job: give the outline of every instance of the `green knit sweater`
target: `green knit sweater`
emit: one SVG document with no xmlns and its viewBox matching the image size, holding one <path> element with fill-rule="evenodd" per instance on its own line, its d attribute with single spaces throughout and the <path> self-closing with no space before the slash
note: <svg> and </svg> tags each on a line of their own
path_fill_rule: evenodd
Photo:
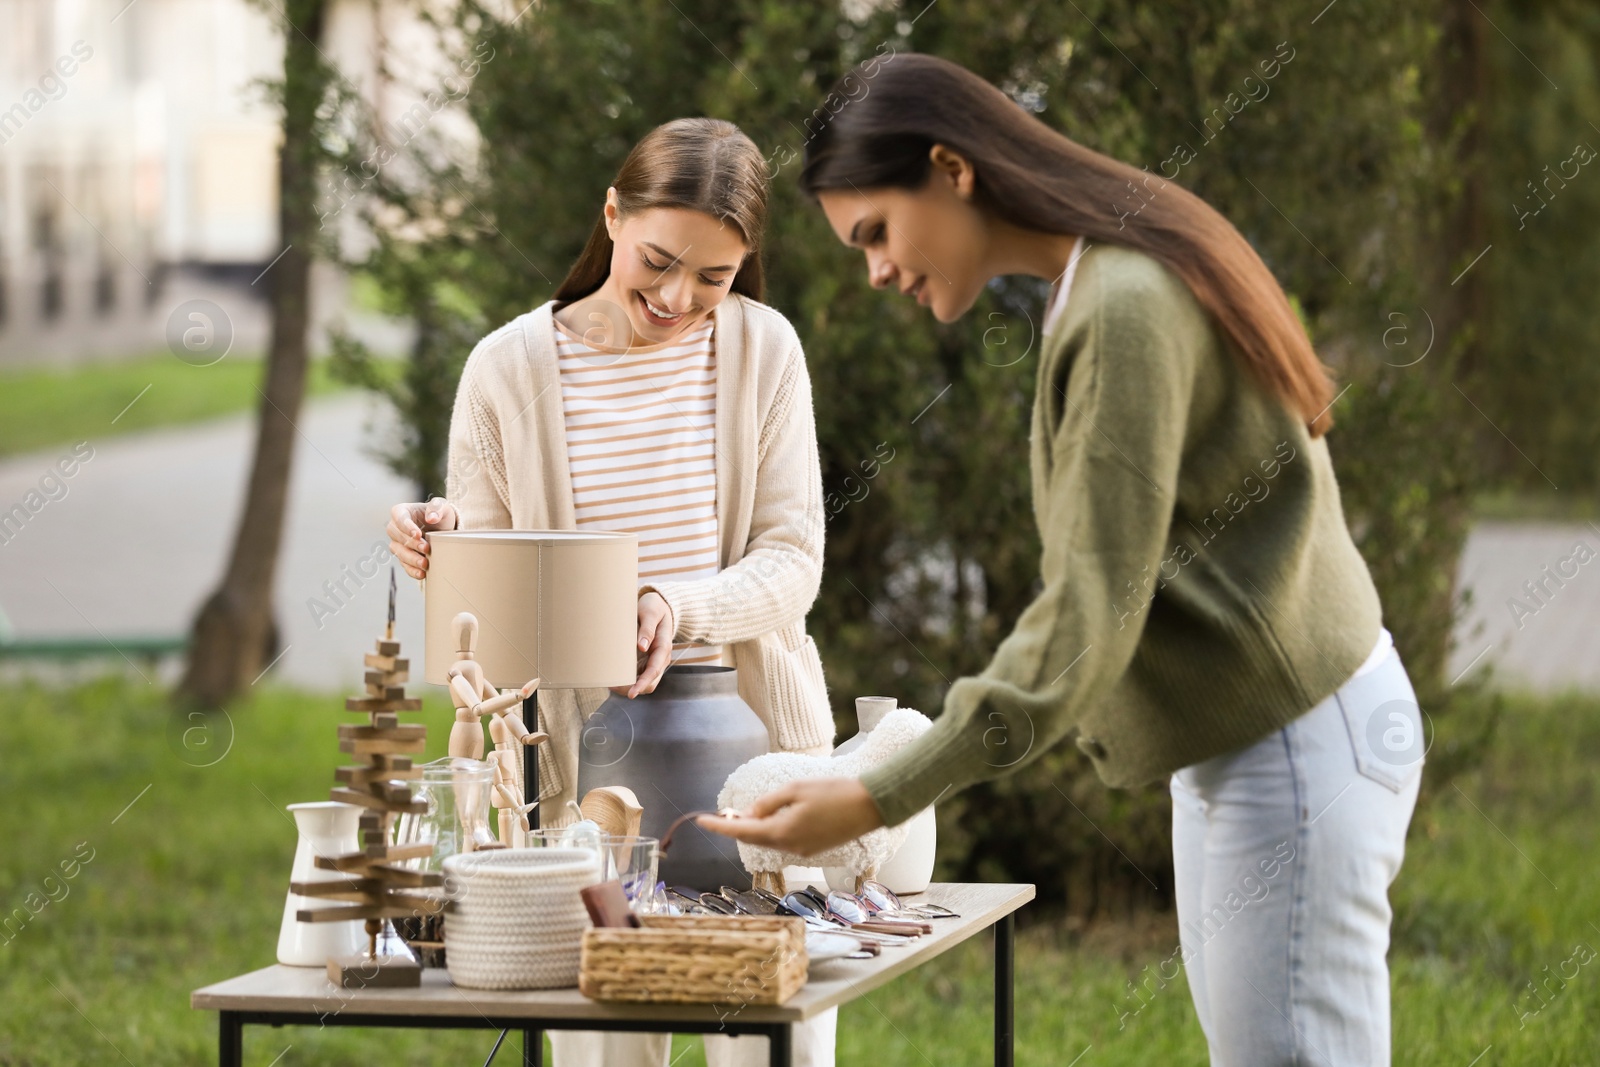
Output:
<svg viewBox="0 0 1600 1067">
<path fill-rule="evenodd" d="M 1034 511 L 1042 542 L 1042 588 L 981 675 L 955 680 L 930 731 L 861 777 L 888 825 L 899 823 L 949 792 L 1011 771 L 1039 757 L 1076 727 L 1078 744 L 1109 786 L 1133 787 L 1253 742 L 1312 708 L 1351 677 L 1378 639 L 1382 617 L 1376 589 L 1346 527 L 1326 442 L 1309 436 L 1302 419 L 1257 387 L 1184 282 L 1155 258 L 1120 245 L 1099 245 L 1082 254 L 1066 307 L 1043 342 L 1032 421 L 1030 457 Z"/>
</svg>

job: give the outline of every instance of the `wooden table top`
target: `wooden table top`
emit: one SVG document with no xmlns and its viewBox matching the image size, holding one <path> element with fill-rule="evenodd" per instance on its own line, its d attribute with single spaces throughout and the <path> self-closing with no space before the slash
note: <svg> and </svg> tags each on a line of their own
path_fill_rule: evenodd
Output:
<svg viewBox="0 0 1600 1067">
<path fill-rule="evenodd" d="M 367 1015 L 480 1016 L 497 1020 L 518 1018 L 659 1020 L 663 1022 L 718 1020 L 731 1014 L 727 1005 L 595 1002 L 574 988 L 524 991 L 463 990 L 452 984 L 445 969 L 424 969 L 420 989 L 339 989 L 328 981 L 324 968 L 274 965 L 193 991 L 190 1006 L 200 1010 Z M 925 893 L 902 897 L 909 902 L 935 902 L 960 913 L 960 918 L 932 920 L 933 932 L 902 946 L 886 946 L 878 957 L 867 959 L 837 959 L 812 963 L 808 983 L 783 1005 L 746 1005 L 735 1009 L 742 1022 L 798 1022 L 866 994 L 966 940 L 1024 906 L 1036 896 L 1032 884 L 933 883 Z"/>
</svg>

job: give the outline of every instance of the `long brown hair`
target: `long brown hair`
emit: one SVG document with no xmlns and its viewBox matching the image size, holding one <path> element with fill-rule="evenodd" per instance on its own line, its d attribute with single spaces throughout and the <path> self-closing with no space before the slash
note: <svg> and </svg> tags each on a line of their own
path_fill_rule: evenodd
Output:
<svg viewBox="0 0 1600 1067">
<path fill-rule="evenodd" d="M 748 251 L 729 289 L 760 301 L 765 290 L 760 247 L 767 214 L 768 166 L 758 148 L 737 126 L 722 120 L 696 117 L 677 119 L 656 127 L 632 148 L 613 181 L 622 217 L 651 208 L 668 207 L 700 211 L 736 227 L 743 237 Z M 602 212 L 584 248 L 553 297 L 559 307 L 596 291 L 609 275 L 614 246 Z"/>
<path fill-rule="evenodd" d="M 931 146 L 942 143 L 971 161 L 976 173 L 975 199 L 988 210 L 1020 227 L 1128 246 L 1147 253 L 1175 271 L 1231 341 L 1245 367 L 1263 388 L 1304 420 L 1313 437 L 1331 427 L 1332 382 L 1281 287 L 1256 252 L 1232 224 L 1199 197 L 1158 175 L 1150 199 L 1132 196 L 1129 189 L 1150 188 L 1151 174 L 1078 144 L 1035 118 L 989 82 L 955 63 L 929 55 L 904 53 L 863 62 L 844 76 L 827 99 L 842 101 L 808 139 L 800 182 L 803 193 L 814 202 L 819 190 L 882 187 L 920 188 L 931 174 Z M 1117 205 L 1135 205 L 1139 210 L 1118 212 Z"/>
</svg>

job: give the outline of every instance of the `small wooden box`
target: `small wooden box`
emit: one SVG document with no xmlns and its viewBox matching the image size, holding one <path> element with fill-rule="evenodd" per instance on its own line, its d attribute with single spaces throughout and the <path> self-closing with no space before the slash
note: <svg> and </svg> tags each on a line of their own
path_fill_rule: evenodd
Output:
<svg viewBox="0 0 1600 1067">
<path fill-rule="evenodd" d="M 778 916 L 643 916 L 641 928 L 591 928 L 584 931 L 580 958 L 579 991 L 595 1000 L 614 1001 L 773 1005 L 785 1002 L 806 983 L 808 965 L 803 918 Z"/>
</svg>

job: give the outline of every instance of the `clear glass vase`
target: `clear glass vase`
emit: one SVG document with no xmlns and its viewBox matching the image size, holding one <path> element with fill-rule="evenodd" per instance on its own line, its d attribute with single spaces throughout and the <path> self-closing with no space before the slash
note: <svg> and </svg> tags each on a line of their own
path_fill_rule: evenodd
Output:
<svg viewBox="0 0 1600 1067">
<path fill-rule="evenodd" d="M 430 856 L 405 862 L 408 867 L 418 870 L 441 871 L 444 859 L 452 855 L 498 844 L 490 829 L 489 816 L 494 770 L 491 763 L 459 757 L 445 757 L 420 767 L 422 774 L 413 791 L 414 798 L 427 802 L 426 814 L 403 814 L 396 819 L 393 840 L 395 845 L 430 844 L 434 847 Z"/>
<path fill-rule="evenodd" d="M 489 817 L 494 770 L 489 762 L 457 757 L 445 757 L 422 766 L 420 779 L 416 781 L 412 796 L 427 803 L 425 814 L 402 814 L 395 820 L 393 836 L 394 845 L 431 844 L 434 850 L 426 857 L 403 861 L 403 865 L 418 871 L 442 871 L 444 861 L 453 855 L 499 845 L 490 830 Z M 443 940 L 443 912 L 436 915 L 395 918 L 394 928 L 425 967 L 445 967 Z M 441 888 L 415 890 L 426 895 L 444 894 Z"/>
</svg>

